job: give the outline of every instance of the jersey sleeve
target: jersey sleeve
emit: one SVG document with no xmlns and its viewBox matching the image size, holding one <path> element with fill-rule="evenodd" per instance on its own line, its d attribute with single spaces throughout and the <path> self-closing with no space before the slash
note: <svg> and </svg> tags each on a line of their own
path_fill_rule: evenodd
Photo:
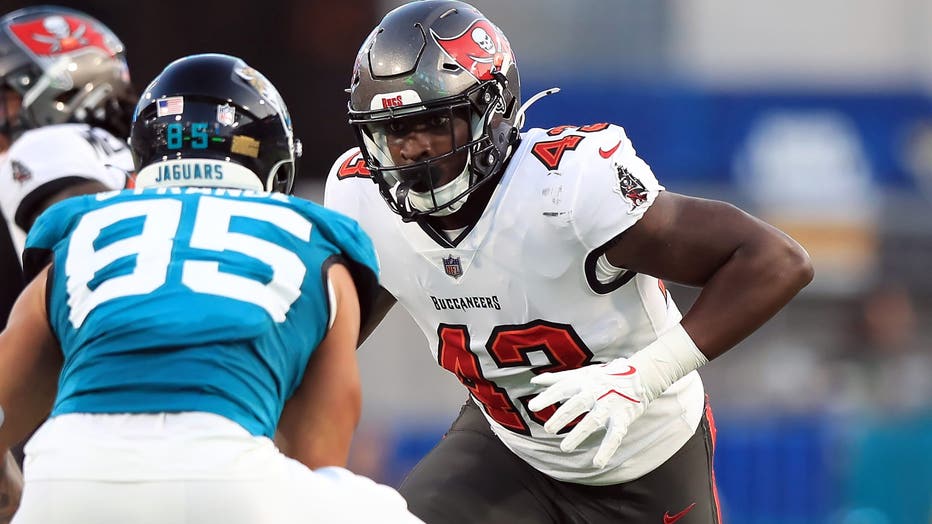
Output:
<svg viewBox="0 0 932 524">
<path fill-rule="evenodd" d="M 343 261 L 349 270 L 356 286 L 360 304 L 361 316 L 363 323 L 371 312 L 379 287 L 379 264 L 372 241 L 355 220 L 337 211 L 320 206 L 311 202 L 302 200 L 301 204 L 312 218 L 317 230 L 326 237 L 328 241 L 337 247 L 342 255 Z"/>
<path fill-rule="evenodd" d="M 25 133 L 13 143 L 5 160 L 0 167 L 0 204 L 4 214 L 25 231 L 28 225 L 26 220 L 35 208 L 52 195 L 72 183 L 88 180 L 97 180 L 110 189 L 123 189 L 128 174 L 133 168 L 131 155 L 126 143 L 104 130 L 78 124 L 65 124 L 34 129 Z"/>
<path fill-rule="evenodd" d="M 621 127 L 612 125 L 604 130 L 591 135 L 586 148 L 581 148 L 577 168 L 575 172 L 576 180 L 572 219 L 576 235 L 591 250 L 602 246 L 635 224 L 644 214 L 664 187 L 658 182 L 648 164 L 638 157 L 631 142 Z"/>
<path fill-rule="evenodd" d="M 329 173 L 326 181 L 324 199 L 324 206 L 354 218 L 361 217 L 359 184 L 372 184 L 371 173 L 366 167 L 365 161 L 358 148 L 353 148 L 342 154 L 334 163 Z"/>
</svg>

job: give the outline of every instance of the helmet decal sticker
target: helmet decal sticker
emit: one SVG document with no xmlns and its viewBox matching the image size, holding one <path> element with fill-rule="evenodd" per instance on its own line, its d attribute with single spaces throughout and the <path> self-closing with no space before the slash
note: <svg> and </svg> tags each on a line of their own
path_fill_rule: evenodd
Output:
<svg viewBox="0 0 932 524">
<path fill-rule="evenodd" d="M 157 117 L 169 116 L 182 114 L 184 111 L 184 98 L 181 96 L 174 96 L 172 97 L 168 97 L 157 100 Z"/>
<path fill-rule="evenodd" d="M 116 51 L 109 46 L 104 34 L 96 30 L 93 23 L 75 16 L 67 15 L 54 15 L 38 19 L 10 25 L 9 30 L 20 43 L 24 47 L 38 57 L 48 57 L 66 54 L 85 49 L 98 49 L 110 56 L 116 55 Z"/>
<path fill-rule="evenodd" d="M 374 96 L 370 103 L 370 109 L 373 110 L 387 109 L 393 107 L 397 107 L 420 103 L 422 100 L 416 91 L 412 90 L 404 90 L 404 91 L 381 94 Z"/>
<path fill-rule="evenodd" d="M 493 67 L 505 73 L 514 63 L 514 56 L 507 40 L 498 28 L 485 19 L 480 19 L 473 22 L 462 34 L 449 38 L 442 38 L 431 29 L 432 36 L 448 56 L 463 68 L 479 80 L 491 80 L 493 76 Z"/>
<path fill-rule="evenodd" d="M 270 104 L 276 112 L 280 112 L 289 126 L 291 121 L 282 97 L 274 86 L 260 73 L 251 67 L 244 64 L 241 66 L 237 67 L 235 71 L 237 75 L 250 84 L 260 95 L 265 102 Z"/>
<path fill-rule="evenodd" d="M 235 154 L 239 154 L 253 158 L 257 158 L 259 153 L 260 142 L 257 140 L 251 137 L 243 135 L 234 135 L 232 139 L 230 151 Z"/>
<path fill-rule="evenodd" d="M 232 126 L 235 121 L 235 112 L 236 114 L 235 106 L 231 106 L 228 102 L 227 104 L 217 106 L 217 114 L 216 118 L 217 122 L 225 126 Z"/>
</svg>

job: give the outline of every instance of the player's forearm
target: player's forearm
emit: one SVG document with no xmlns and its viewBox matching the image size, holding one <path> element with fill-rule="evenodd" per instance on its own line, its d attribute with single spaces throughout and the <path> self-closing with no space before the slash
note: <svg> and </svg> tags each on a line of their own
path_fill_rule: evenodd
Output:
<svg viewBox="0 0 932 524">
<path fill-rule="evenodd" d="M 312 468 L 327 466 L 346 466 L 353 434 L 361 415 L 361 388 L 357 372 L 345 369 L 343 374 L 332 368 L 329 373 L 324 373 L 321 369 L 313 367 L 302 388 L 286 405 L 279 422 L 276 442 L 284 454 Z M 344 350 L 353 356 L 353 349 L 348 347 Z"/>
<path fill-rule="evenodd" d="M 24 482 L 22 473 L 11 452 L 8 448 L 3 448 L 2 463 L 2 476 L 0 476 L 0 524 L 10 523 L 19 506 Z"/>
<path fill-rule="evenodd" d="M 706 283 L 696 301 L 684 317 L 682 325 L 699 348 L 711 361 L 751 334 L 784 307 L 813 277 L 813 271 L 808 254 L 798 243 L 769 225 L 766 233 L 741 245 Z"/>
<path fill-rule="evenodd" d="M 311 469 L 328 466 L 347 467 L 352 438 L 352 431 L 347 432 L 338 430 L 331 432 L 325 433 L 300 446 L 300 449 L 292 450 L 292 458 L 301 462 Z"/>
<path fill-rule="evenodd" d="M 327 410 L 319 410 L 309 414 L 298 424 L 280 426 L 276 439 L 276 443 L 284 454 L 312 468 L 331 466 L 346 467 L 354 431 L 359 419 L 359 404 L 350 402 L 343 406 L 330 405 Z"/>
</svg>

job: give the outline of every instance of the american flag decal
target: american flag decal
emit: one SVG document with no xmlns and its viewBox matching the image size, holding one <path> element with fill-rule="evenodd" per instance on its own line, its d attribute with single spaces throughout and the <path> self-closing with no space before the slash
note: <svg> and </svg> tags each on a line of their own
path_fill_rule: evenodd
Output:
<svg viewBox="0 0 932 524">
<path fill-rule="evenodd" d="M 160 117 L 181 114 L 184 112 L 184 99 L 180 96 L 176 96 L 174 97 L 169 97 L 157 100 L 157 116 Z"/>
<path fill-rule="evenodd" d="M 442 259 L 443 264 L 444 268 L 446 274 L 454 278 L 462 277 L 462 269 L 459 257 L 455 257 L 451 255 Z"/>
</svg>

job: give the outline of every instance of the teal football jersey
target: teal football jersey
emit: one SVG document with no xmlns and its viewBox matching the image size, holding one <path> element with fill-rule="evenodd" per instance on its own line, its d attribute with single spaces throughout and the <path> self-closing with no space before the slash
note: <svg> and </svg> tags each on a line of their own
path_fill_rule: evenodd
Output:
<svg viewBox="0 0 932 524">
<path fill-rule="evenodd" d="M 50 251 L 53 263 L 47 300 L 50 323 L 61 344 L 64 360 L 52 416 L 67 413 L 139 413 L 201 411 L 216 413 L 237 422 L 253 434 L 272 437 L 284 404 L 301 382 L 310 355 L 326 334 L 331 316 L 325 270 L 338 256 L 350 266 L 361 290 L 361 278 L 373 283 L 379 271 L 371 242 L 354 221 L 308 201 L 280 194 L 221 189 L 162 188 L 113 192 L 68 199 L 48 209 L 35 223 L 25 244 L 29 255 Z"/>
</svg>

